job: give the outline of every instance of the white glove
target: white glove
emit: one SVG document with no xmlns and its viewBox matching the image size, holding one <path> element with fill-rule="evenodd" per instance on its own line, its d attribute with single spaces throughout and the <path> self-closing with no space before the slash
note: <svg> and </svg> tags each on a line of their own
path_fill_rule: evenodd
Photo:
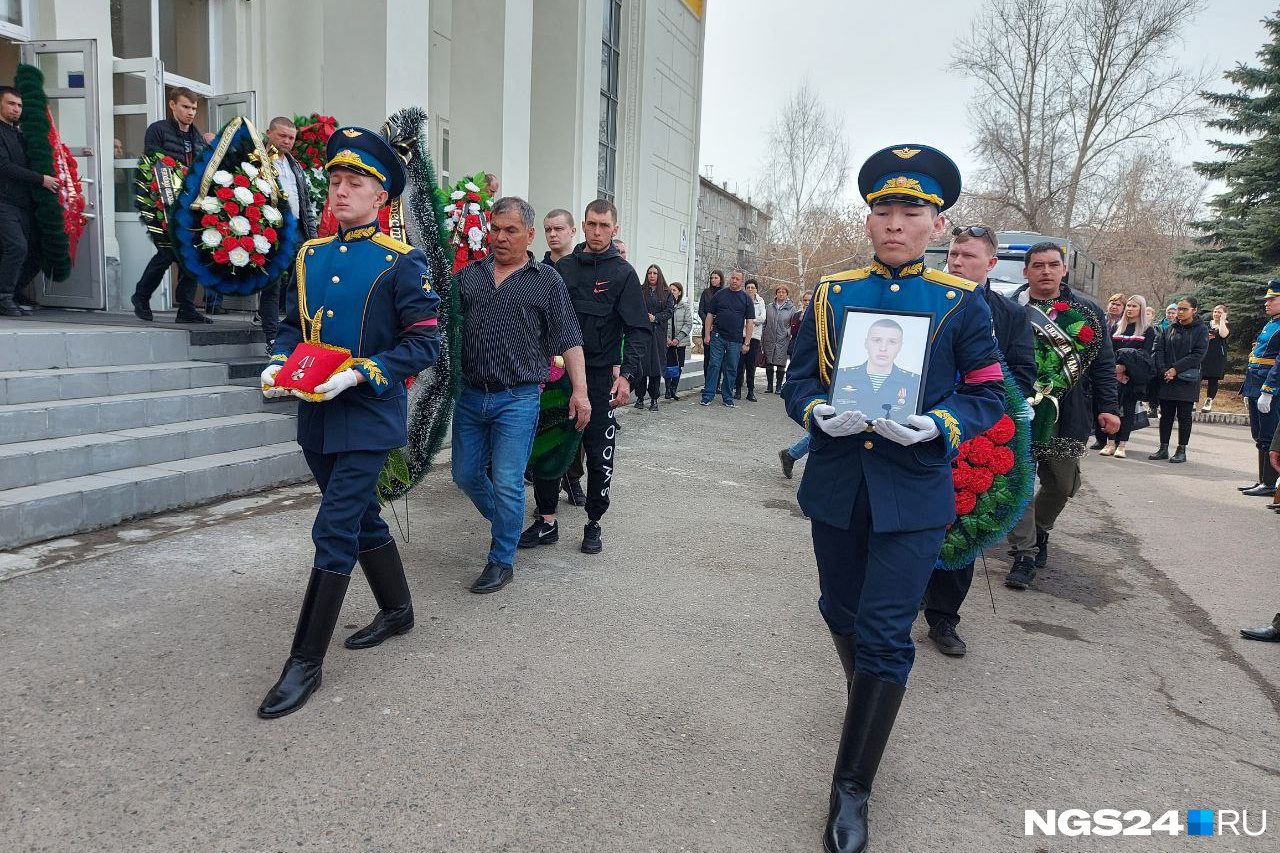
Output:
<svg viewBox="0 0 1280 853">
<path fill-rule="evenodd" d="M 867 423 L 863 413 L 855 411 L 848 411 L 837 414 L 835 408 L 827 404 L 819 404 L 812 409 L 812 414 L 821 430 L 832 437 L 842 437 L 864 431 Z"/>
<path fill-rule="evenodd" d="M 1260 413 L 1266 414 L 1270 412 L 1271 408 L 1273 395 L 1268 393 L 1262 393 L 1259 397 L 1257 403 L 1257 408 Z"/>
<path fill-rule="evenodd" d="M 287 389 L 279 389 L 274 387 L 274 381 L 276 376 L 284 365 L 278 364 L 271 364 L 260 374 L 261 389 L 264 396 L 270 398 L 288 396 L 291 392 Z"/>
<path fill-rule="evenodd" d="M 360 379 L 360 375 L 355 369 L 346 369 L 331 376 L 327 381 L 316 386 L 315 393 L 322 394 L 322 400 L 326 401 L 331 400 L 344 391 L 357 385 Z"/>
<path fill-rule="evenodd" d="M 940 434 L 936 423 L 930 417 L 918 415 L 912 415 L 907 418 L 907 426 L 884 418 L 878 418 L 872 422 L 873 428 L 876 433 L 903 446 L 908 446 L 933 439 Z"/>
</svg>

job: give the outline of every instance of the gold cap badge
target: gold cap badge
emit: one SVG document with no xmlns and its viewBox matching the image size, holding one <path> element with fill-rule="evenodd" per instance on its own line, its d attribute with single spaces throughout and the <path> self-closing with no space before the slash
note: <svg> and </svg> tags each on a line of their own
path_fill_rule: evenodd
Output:
<svg viewBox="0 0 1280 853">
<path fill-rule="evenodd" d="M 900 158 L 905 159 L 909 159 L 920 153 L 921 149 L 916 149 L 908 147 L 897 149 L 892 149 L 893 153 Z"/>
<path fill-rule="evenodd" d="M 361 131 L 355 129 L 349 128 L 344 128 L 342 132 L 348 137 L 353 138 L 357 137 L 361 135 Z"/>
</svg>

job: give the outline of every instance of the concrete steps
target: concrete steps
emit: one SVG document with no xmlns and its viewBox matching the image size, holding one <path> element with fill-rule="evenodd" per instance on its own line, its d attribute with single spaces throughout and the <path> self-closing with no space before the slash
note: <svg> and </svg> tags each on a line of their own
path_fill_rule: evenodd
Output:
<svg viewBox="0 0 1280 853">
<path fill-rule="evenodd" d="M 296 401 L 267 404 L 256 382 L 265 360 L 260 329 L 183 329 L 87 324 L 80 318 L 73 322 L 0 319 L 0 550 L 112 526 L 128 519 L 297 482 L 310 476 L 296 442 Z"/>
</svg>

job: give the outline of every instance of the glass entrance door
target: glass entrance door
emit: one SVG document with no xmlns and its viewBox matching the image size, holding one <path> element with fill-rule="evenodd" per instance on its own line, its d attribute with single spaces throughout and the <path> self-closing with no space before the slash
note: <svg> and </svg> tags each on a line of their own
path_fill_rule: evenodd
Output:
<svg viewBox="0 0 1280 853">
<path fill-rule="evenodd" d="M 98 149 L 99 125 L 96 44 L 94 40 L 63 40 L 25 43 L 21 48 L 22 62 L 41 68 L 45 79 L 45 90 L 54 125 L 76 162 L 81 181 L 79 189 L 85 200 L 85 226 L 76 245 L 76 258 L 69 278 L 59 282 L 43 279 L 43 284 L 36 292 L 37 300 L 43 305 L 101 310 L 106 308 L 105 268 L 101 222 L 101 201 L 100 178 L 102 158 Z"/>
<path fill-rule="evenodd" d="M 154 246 L 138 216 L 137 197 L 140 191 L 136 184 L 139 160 L 143 156 L 146 129 L 151 123 L 164 117 L 163 67 L 160 61 L 152 57 L 116 60 L 113 64 L 113 122 L 115 202 L 114 212 L 116 233 L 120 254 L 120 279 L 122 291 L 130 293 L 155 252 Z M 165 311 L 173 305 L 167 280 L 157 291 L 152 300 L 152 308 Z"/>
</svg>

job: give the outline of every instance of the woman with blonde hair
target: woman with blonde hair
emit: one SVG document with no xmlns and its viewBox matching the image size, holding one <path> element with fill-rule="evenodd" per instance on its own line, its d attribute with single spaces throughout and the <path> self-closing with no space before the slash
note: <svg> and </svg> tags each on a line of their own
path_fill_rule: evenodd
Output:
<svg viewBox="0 0 1280 853">
<path fill-rule="evenodd" d="M 1112 342 L 1115 353 L 1116 371 L 1121 409 L 1121 427 L 1113 438 L 1109 437 L 1099 455 L 1126 458 L 1126 445 L 1134 426 L 1137 407 L 1154 373 L 1153 350 L 1156 333 L 1147 319 L 1146 301 L 1143 296 L 1134 294 L 1127 299 L 1123 315 L 1112 331 Z"/>
</svg>

